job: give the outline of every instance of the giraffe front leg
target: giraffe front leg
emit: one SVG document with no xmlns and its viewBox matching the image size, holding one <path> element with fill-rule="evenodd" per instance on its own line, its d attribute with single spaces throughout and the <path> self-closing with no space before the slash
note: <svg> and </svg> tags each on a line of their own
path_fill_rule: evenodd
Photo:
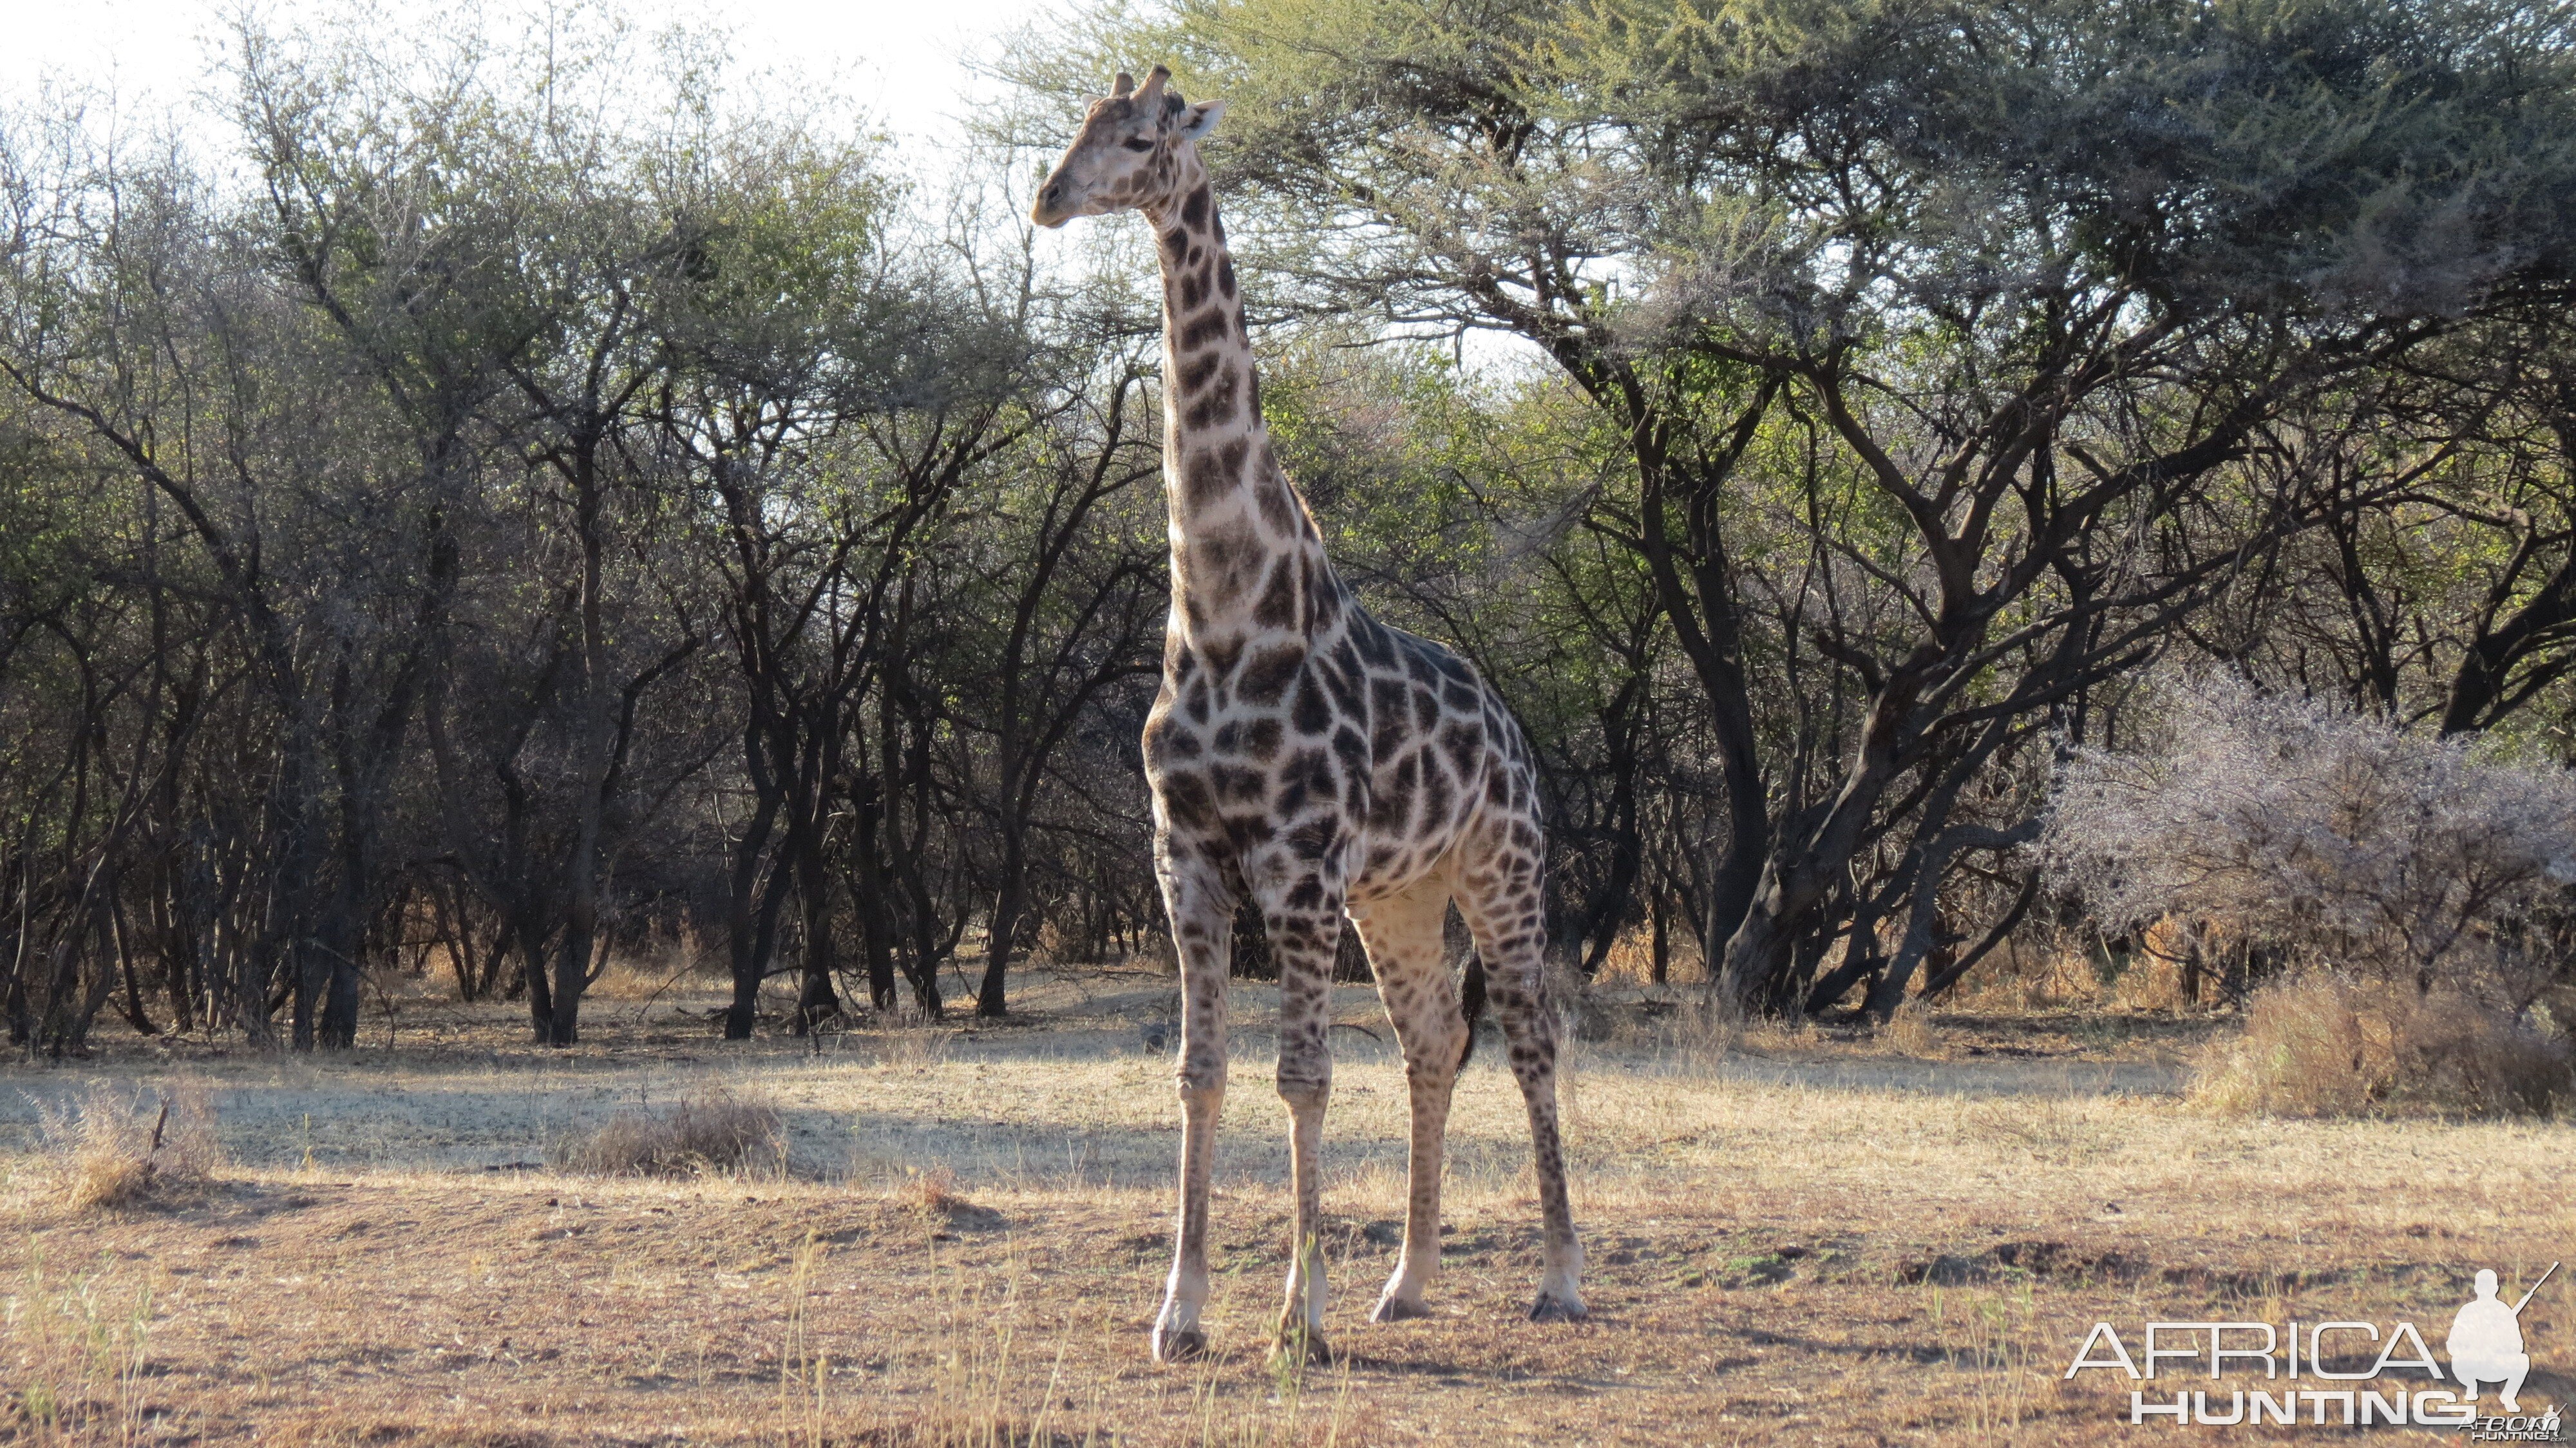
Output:
<svg viewBox="0 0 2576 1448">
<path fill-rule="evenodd" d="M 1273 1346 L 1274 1354 L 1308 1362 L 1325 1362 L 1330 1354 L 1323 1330 L 1326 1304 L 1326 1271 L 1322 1246 L 1321 1169 L 1322 1126 L 1331 1086 L 1329 1030 L 1331 970 L 1337 941 L 1340 906 L 1336 899 L 1322 916 L 1301 912 L 1270 911 L 1267 928 L 1280 969 L 1280 1013 L 1277 1088 L 1291 1115 L 1291 1170 L 1294 1207 L 1290 1259 L 1283 1309 Z"/>
<path fill-rule="evenodd" d="M 1177 1075 L 1183 1113 L 1179 1204 L 1174 1257 L 1163 1303 L 1151 1336 L 1152 1355 L 1157 1362 L 1174 1363 L 1203 1356 L 1208 1342 L 1199 1321 L 1210 1292 L 1207 1245 L 1213 1154 L 1227 1076 L 1226 983 L 1230 954 L 1231 912 L 1212 891 L 1179 889 L 1169 879 L 1164 886 L 1183 978 L 1184 1005 Z"/>
</svg>

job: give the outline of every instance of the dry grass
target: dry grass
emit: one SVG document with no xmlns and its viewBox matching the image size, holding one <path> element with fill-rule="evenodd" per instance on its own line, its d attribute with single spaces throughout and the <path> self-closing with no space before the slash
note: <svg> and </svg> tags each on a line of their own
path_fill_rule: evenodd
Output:
<svg viewBox="0 0 2576 1448">
<path fill-rule="evenodd" d="M 721 955 L 690 934 L 663 945 L 646 954 L 613 953 L 585 994 L 586 1000 L 627 1003 L 655 1002 L 677 993 L 686 994 L 719 987 L 724 969 Z"/>
<path fill-rule="evenodd" d="M 1879 1034 L 1882 1042 L 1890 1049 L 1904 1055 L 1921 1058 L 1932 1058 L 1941 1054 L 1941 1044 L 1933 1025 L 1933 1012 L 1918 998 L 1911 998 L 1902 1003 Z"/>
<path fill-rule="evenodd" d="M 2029 1010 L 2085 1010 L 2089 1013 L 2155 1013 L 2159 1015 L 2208 1015 L 2219 990 L 2214 971 L 2202 971 L 2196 993 L 2183 988 L 2193 939 L 2173 920 L 2159 920 L 2138 934 L 2138 945 L 2120 970 L 2075 948 L 2011 939 L 1975 967 L 1941 1003 L 1945 1010 L 1997 1010 L 2001 1013 L 2025 1013 Z M 2212 928 L 2202 928 L 2202 954 L 2226 946 L 2226 939 Z"/>
<path fill-rule="evenodd" d="M 663 1110 L 626 1110 L 597 1125 L 570 1135 L 551 1146 L 548 1159 L 560 1170 L 580 1175 L 681 1177 L 767 1170 L 773 1175 L 783 1171 L 787 1152 L 781 1115 L 773 1105 L 720 1090 L 698 1092 Z"/>
<path fill-rule="evenodd" d="M 2445 989 L 2424 995 L 2408 984 L 2355 982 L 2319 975 L 2270 987 L 2255 995 L 2242 1036 L 2215 1044 L 2206 1052 L 2190 1088 L 2193 1102 L 2219 1112 L 2287 1117 L 2429 1114 L 2468 1117 L 2547 1116 L 2576 1101 L 2576 1052 L 2488 1006 Z"/>
<path fill-rule="evenodd" d="M 1605 955 L 1594 979 L 1604 986 L 1648 986 L 1653 984 L 1652 932 L 1641 924 L 1620 932 Z M 1672 987 L 1704 985 L 1707 979 L 1706 966 L 1694 938 L 1676 922 L 1668 933 L 1666 962 L 1667 984 Z"/>
<path fill-rule="evenodd" d="M 1288 1254 L 1284 1114 L 1268 1090 L 1270 993 L 1243 987 L 1213 1214 L 1212 1360 L 1163 1369 L 1143 1349 L 1168 1260 L 1175 1108 L 1169 1055 L 1139 1050 L 1137 1026 L 1168 983 L 1032 983 L 1021 1025 L 855 1035 L 828 1043 L 707 1041 L 698 999 L 564 1053 L 517 1046 L 515 1020 L 453 1021 L 412 1048 L 314 1062 L 235 1056 L 195 1065 L 223 1095 L 228 1168 L 219 1186 L 169 1211 L 76 1213 L 25 1174 L 37 1138 L 0 1108 L 0 1384 L 43 1382 L 42 1411 L 93 1441 L 235 1443 L 1020 1445 L 1524 1443 L 2134 1444 L 2124 1384 L 2058 1376 L 2093 1321 L 2448 1319 L 2480 1265 L 2521 1283 L 2576 1248 L 2576 1206 L 2563 1191 L 2576 1128 L 2563 1122 L 2213 1120 L 2179 1099 L 2181 1072 L 2127 1039 L 2088 1045 L 2082 1022 L 1940 1022 L 1945 1060 L 1913 1060 L 1816 1032 L 1750 1032 L 1680 1050 L 1640 1032 L 1577 1046 L 1569 1133 L 1594 1320 L 1540 1327 L 1520 1316 L 1539 1261 L 1523 1112 L 1500 1052 L 1479 1051 L 1453 1113 L 1445 1262 L 1430 1321 L 1378 1326 L 1363 1319 L 1395 1252 L 1406 1132 L 1404 1069 L 1392 1047 L 1339 1031 L 1326 1186 L 1336 1365 L 1282 1378 L 1262 1358 Z M 782 1179 L 569 1176 L 529 1164 L 539 1144 L 716 1083 L 776 1110 L 797 1171 Z M 2522 1320 L 2538 1365 L 2525 1402 L 2576 1394 L 2576 1298 L 2551 1287 Z M 0 1439 L 37 1436 L 24 1389 Z M 100 1070 L 139 1084 L 168 1069 L 141 1058 Z M 65 1089 L 43 1070 L 1 1067 L 39 1096 Z M 1367 992 L 1347 991 L 1336 1018 L 1362 1018 Z"/>
<path fill-rule="evenodd" d="M 211 1097 L 201 1085 L 181 1079 L 160 1090 L 120 1090 L 104 1082 L 93 1082 L 76 1097 L 36 1103 L 41 1159 L 61 1199 L 74 1210 L 129 1207 L 202 1189 L 222 1163 Z"/>
<path fill-rule="evenodd" d="M 152 1286 L 102 1272 L 66 1275 L 49 1267 L 39 1248 L 30 1253 L 22 1275 L 10 1283 L 0 1324 L 12 1352 L 0 1353 L 0 1441 L 36 1445 L 150 1442 L 160 1436 L 147 1409 L 150 1328 L 155 1312 Z"/>
</svg>

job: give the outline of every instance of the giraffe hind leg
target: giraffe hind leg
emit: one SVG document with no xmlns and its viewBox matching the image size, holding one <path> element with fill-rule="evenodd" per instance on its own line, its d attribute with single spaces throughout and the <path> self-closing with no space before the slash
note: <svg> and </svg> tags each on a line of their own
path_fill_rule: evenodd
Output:
<svg viewBox="0 0 2576 1448">
<path fill-rule="evenodd" d="M 1443 958 L 1443 924 L 1451 896 L 1447 880 L 1433 877 L 1398 895 L 1367 903 L 1353 912 L 1379 991 L 1403 1053 L 1410 1096 L 1411 1126 L 1408 1149 L 1408 1200 L 1402 1254 L 1371 1315 L 1373 1321 L 1392 1322 L 1429 1315 L 1424 1292 L 1438 1274 L 1440 1211 L 1446 1125 L 1456 1078 L 1467 1050 L 1469 1026 L 1449 981 Z"/>
<path fill-rule="evenodd" d="M 1522 1091 L 1529 1121 L 1544 1231 L 1544 1270 L 1529 1316 L 1536 1321 L 1580 1320 L 1588 1314 L 1579 1291 L 1584 1254 L 1572 1218 L 1556 1091 L 1557 1029 L 1544 997 L 1542 982 L 1543 919 L 1536 864 L 1509 850 L 1498 850 L 1478 868 L 1468 871 L 1458 900 L 1485 965 L 1488 992 L 1509 1046 L 1509 1065 Z"/>
</svg>

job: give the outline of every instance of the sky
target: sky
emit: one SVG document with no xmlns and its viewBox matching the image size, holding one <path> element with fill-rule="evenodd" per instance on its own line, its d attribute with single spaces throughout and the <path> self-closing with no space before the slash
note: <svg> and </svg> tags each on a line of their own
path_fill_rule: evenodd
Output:
<svg viewBox="0 0 2576 1448">
<path fill-rule="evenodd" d="M 677 21 L 729 30 L 734 37 L 735 84 L 749 88 L 752 74 L 768 72 L 761 84 L 846 96 L 896 139 L 895 165 L 932 191 L 943 182 L 962 117 L 979 101 L 998 97 L 999 83 L 976 73 L 975 62 L 993 58 L 999 38 L 1026 25 L 1048 22 L 1084 0 L 587 0 L 650 31 Z M 0 26 L 0 110 L 35 103 L 47 78 L 114 93 L 119 121 L 149 121 L 178 108 L 182 127 L 207 156 L 229 152 L 232 135 L 203 104 L 187 109 L 205 92 L 232 15 L 249 2 L 275 31 L 371 2 L 390 25 L 425 24 L 461 5 L 477 5 L 501 27 L 511 17 L 538 11 L 549 0 L 0 0 L 11 12 Z M 1495 333 L 1477 333 L 1465 345 L 1471 366 L 1524 357 L 1525 346 Z"/>
<path fill-rule="evenodd" d="M 1049 0 L 595 0 L 651 30 L 678 19 L 733 31 L 736 57 L 746 71 L 771 71 L 778 86 L 818 85 L 867 107 L 912 155 L 956 133 L 956 118 L 996 86 L 972 71 L 970 61 L 991 54 L 994 37 L 1055 12 Z M 188 103 L 199 91 L 238 0 L 16 0 L 0 41 L 0 102 L 29 104 L 46 77 L 114 90 L 121 114 L 143 116 Z M 264 0 L 256 8 L 278 30 L 302 18 L 346 9 L 330 0 Z M 424 23 L 453 1 L 377 0 L 391 23 Z M 489 0 L 495 14 L 535 8 L 542 0 Z"/>
</svg>

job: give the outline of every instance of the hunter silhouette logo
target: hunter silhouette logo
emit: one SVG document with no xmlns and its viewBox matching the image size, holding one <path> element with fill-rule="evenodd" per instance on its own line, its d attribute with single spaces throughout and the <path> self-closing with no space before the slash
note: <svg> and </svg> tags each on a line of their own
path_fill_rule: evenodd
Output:
<svg viewBox="0 0 2576 1448">
<path fill-rule="evenodd" d="M 2477 1399 L 2481 1383 L 2501 1384 L 2500 1401 L 2507 1414 L 2520 1412 L 2518 1396 L 2531 1365 L 2520 1330 L 2519 1314 L 2559 1265 L 2555 1263 L 2510 1309 L 2497 1297 L 2498 1277 L 2492 1269 L 2481 1269 L 2475 1277 L 2475 1297 L 2456 1314 L 2446 1345 L 2462 1396 Z"/>
<path fill-rule="evenodd" d="M 2343 1426 L 2407 1425 L 2469 1429 L 2470 1442 L 2561 1441 L 2561 1419 L 2554 1407 L 2525 1416 L 2520 1395 L 2533 1365 L 2522 1328 L 2522 1312 L 2559 1268 L 2555 1262 L 2511 1304 L 2499 1296 L 2499 1275 L 2488 1268 L 2475 1273 L 2473 1297 L 2455 1313 L 2445 1345 L 2448 1374 L 2415 1324 L 2343 1320 L 2285 1324 L 2204 1321 L 2148 1323 L 2135 1356 L 2112 1323 L 2095 1323 L 2063 1375 L 2069 1380 L 2088 1369 L 2116 1370 L 2141 1383 L 2187 1377 L 2261 1379 L 2242 1388 L 2164 1393 L 2148 1387 L 2131 1391 L 2126 1421 L 2221 1426 Z M 2481 1388 L 2492 1388 L 2504 1416 L 2481 1413 Z"/>
</svg>

